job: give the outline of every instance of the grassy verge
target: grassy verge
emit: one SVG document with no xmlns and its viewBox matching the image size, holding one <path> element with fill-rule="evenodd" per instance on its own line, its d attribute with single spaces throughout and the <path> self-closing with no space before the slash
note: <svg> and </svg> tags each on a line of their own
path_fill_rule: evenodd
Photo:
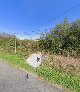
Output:
<svg viewBox="0 0 80 92">
<path fill-rule="evenodd" d="M 47 67 L 42 67 L 37 69 L 38 73 L 37 71 L 38 75 L 39 75 L 43 77 L 44 77 L 44 79 L 48 80 L 55 83 L 60 84 L 66 88 L 68 88 L 68 89 L 73 91 L 76 92 L 80 92 L 80 76 L 70 76 L 66 74 L 63 72 L 61 72 L 55 69 L 50 69 Z"/>
<path fill-rule="evenodd" d="M 29 65 L 25 63 L 25 59 L 16 54 L 12 54 L 6 53 L 8 54 L 4 53 L 0 53 L 0 59 L 1 59 L 6 62 L 13 66 L 18 67 L 16 68 L 21 68 L 28 71 L 32 72 L 36 72 L 34 71 L 36 70 Z"/>
<path fill-rule="evenodd" d="M 49 69 L 48 67 L 44 66 L 42 66 L 36 69 L 33 68 L 27 64 L 25 64 L 25 59 L 24 59 L 18 55 L 16 54 L 12 54 L 12 55 L 8 53 L 7 54 L 5 53 L 0 53 L 0 58 L 4 60 L 10 64 L 19 68 L 21 68 L 30 72 L 37 74 L 39 76 L 43 77 L 43 78 L 52 82 L 54 82 L 63 86 L 66 88 L 67 88 L 73 91 L 74 92 L 80 92 L 80 76 L 70 76 L 64 73 L 65 72 L 60 72 L 59 70 L 53 69 Z"/>
</svg>

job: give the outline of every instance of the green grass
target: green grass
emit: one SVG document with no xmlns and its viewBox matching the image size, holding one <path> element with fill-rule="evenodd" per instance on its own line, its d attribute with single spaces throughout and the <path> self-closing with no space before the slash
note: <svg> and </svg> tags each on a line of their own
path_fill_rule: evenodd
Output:
<svg viewBox="0 0 80 92">
<path fill-rule="evenodd" d="M 2 53 L 0 53 L 0 58 L 4 61 L 12 65 L 13 66 L 20 68 L 21 68 L 28 71 L 33 72 L 35 71 L 35 69 L 26 63 L 25 64 L 26 60 L 25 59 L 16 54 Z"/>
<path fill-rule="evenodd" d="M 39 76 L 43 77 L 45 80 L 48 80 L 54 83 L 60 84 L 60 85 L 64 86 L 64 87 L 69 89 L 73 91 L 74 92 L 80 92 L 80 76 L 72 76 L 68 75 L 63 72 L 58 71 L 60 70 L 52 69 L 47 68 L 49 67 L 43 66 L 42 66 L 36 69 L 32 68 L 30 65 L 26 64 L 25 63 L 25 59 L 24 59 L 18 55 L 17 54 L 13 54 L 11 55 L 8 53 L 0 53 L 0 58 L 4 60 L 10 64 L 19 68 L 21 68 L 28 71 L 38 75 Z"/>
<path fill-rule="evenodd" d="M 43 77 L 43 78 L 52 82 L 54 82 L 58 84 L 60 84 L 66 88 L 67 88 L 75 92 L 80 92 L 80 76 L 70 76 L 66 74 L 63 72 L 61 72 L 55 69 L 50 69 L 47 67 L 42 67 L 37 69 L 38 73 L 37 71 L 38 75 L 39 75 Z"/>
</svg>

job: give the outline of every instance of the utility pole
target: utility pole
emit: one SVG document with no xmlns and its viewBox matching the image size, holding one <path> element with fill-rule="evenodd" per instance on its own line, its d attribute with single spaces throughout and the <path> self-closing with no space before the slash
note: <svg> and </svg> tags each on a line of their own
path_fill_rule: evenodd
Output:
<svg viewBox="0 0 80 92">
<path fill-rule="evenodd" d="M 17 51 L 16 42 L 17 44 L 16 34 L 19 34 L 17 33 L 13 33 L 14 35 L 14 47 L 15 45 L 14 50 L 15 55 Z"/>
<path fill-rule="evenodd" d="M 16 36 L 15 38 L 15 54 L 16 52 Z"/>
</svg>

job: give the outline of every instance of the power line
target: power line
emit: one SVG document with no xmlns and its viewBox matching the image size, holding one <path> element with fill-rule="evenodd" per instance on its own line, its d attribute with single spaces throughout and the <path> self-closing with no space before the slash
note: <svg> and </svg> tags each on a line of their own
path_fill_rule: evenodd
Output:
<svg viewBox="0 0 80 92">
<path fill-rule="evenodd" d="M 66 13 L 79 6 L 80 6 L 80 3 L 79 3 L 75 5 L 70 8 L 69 8 L 66 10 L 62 12 L 53 18 L 49 20 L 48 19 L 48 24 L 51 20 L 52 21 L 60 17 L 61 16 L 62 16 Z M 46 30 L 53 29 L 51 28 L 47 29 L 49 28 L 45 29 L 47 28 L 43 29 L 46 31 Z M 38 34 L 40 33 L 36 33 L 34 34 Z M 40 31 L 39 29 L 38 31 Z M 33 30 L 32 32 L 34 32 Z M 26 31 L 25 33 L 27 33 Z M 44 24 L 44 26 L 45 26 L 45 25 Z"/>
<path fill-rule="evenodd" d="M 62 16 L 66 13 L 70 11 L 75 8 L 80 6 L 80 3 L 78 3 L 75 5 L 70 8 L 69 8 L 66 10 L 62 12 L 53 18 L 47 21 L 48 24 L 50 22 L 53 21 L 61 16 Z M 52 29 L 50 26 L 53 26 L 51 25 L 48 26 L 50 27 L 48 30 Z M 44 24 L 43 26 L 45 26 Z M 45 30 L 45 29 L 44 28 L 44 30 Z"/>
<path fill-rule="evenodd" d="M 62 16 L 66 13 L 70 11 L 75 8 L 80 6 L 80 3 L 77 3 L 77 4 L 73 6 L 70 8 L 69 8 L 66 10 L 62 12 L 53 18 L 49 20 L 48 19 L 48 23 L 52 21 L 53 21 L 61 16 Z M 31 31 L 31 32 L 38 35 L 42 33 L 40 32 L 41 30 L 37 30 L 37 31 L 38 32 L 34 33 L 35 31 Z M 52 29 L 49 24 L 49 28 L 44 28 L 43 30 L 46 31 Z M 28 36 L 32 35 L 28 33 L 29 32 L 24 32 L 24 35 Z M 13 33 L 16 35 L 17 34 L 18 36 L 18 33 Z M 45 26 L 44 24 L 42 27 Z"/>
<path fill-rule="evenodd" d="M 56 16 L 52 19 L 48 20 L 48 22 L 49 22 L 56 19 L 61 16 L 75 8 L 79 6 L 80 6 L 80 3 L 77 4 L 73 6 L 74 7 L 69 8 L 63 12 Z"/>
</svg>

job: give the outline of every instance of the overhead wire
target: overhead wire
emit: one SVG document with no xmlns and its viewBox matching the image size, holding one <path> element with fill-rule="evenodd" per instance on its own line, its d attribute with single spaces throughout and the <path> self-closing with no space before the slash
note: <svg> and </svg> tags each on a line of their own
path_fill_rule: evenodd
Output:
<svg viewBox="0 0 80 92">
<path fill-rule="evenodd" d="M 53 18 L 48 20 L 47 23 L 47 24 L 50 23 L 52 21 L 53 21 L 62 16 L 66 13 L 74 9 L 75 8 L 80 6 L 80 3 L 78 3 L 73 6 L 62 12 Z M 51 25 L 49 24 L 49 28 L 44 27 L 46 28 L 42 29 L 46 32 L 48 31 L 46 30 L 51 30 L 52 28 L 52 26 L 51 28 L 52 24 Z M 36 33 L 34 33 L 36 32 L 32 30 L 31 32 L 32 32 L 37 35 L 41 34 L 42 32 L 41 33 L 39 28 Z M 26 32 L 22 33 L 25 35 L 29 35 L 27 36 L 32 35 L 30 33 Z M 44 25 L 41 27 L 45 26 L 47 25 Z M 18 32 L 17 34 L 19 34 Z M 15 34 L 16 34 L 16 33 L 15 32 Z"/>
</svg>

